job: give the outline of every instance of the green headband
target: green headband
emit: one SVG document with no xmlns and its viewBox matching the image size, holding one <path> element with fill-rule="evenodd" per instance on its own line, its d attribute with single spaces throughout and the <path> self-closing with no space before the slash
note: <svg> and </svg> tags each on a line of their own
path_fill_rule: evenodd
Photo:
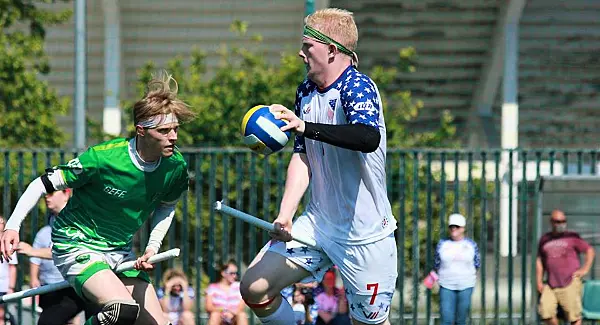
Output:
<svg viewBox="0 0 600 325">
<path fill-rule="evenodd" d="M 311 38 L 326 44 L 333 44 L 337 47 L 339 51 L 351 57 L 356 66 L 358 63 L 358 58 L 356 53 L 350 50 L 340 43 L 316 29 L 308 25 L 305 25 L 303 35 L 307 37 Z"/>
</svg>

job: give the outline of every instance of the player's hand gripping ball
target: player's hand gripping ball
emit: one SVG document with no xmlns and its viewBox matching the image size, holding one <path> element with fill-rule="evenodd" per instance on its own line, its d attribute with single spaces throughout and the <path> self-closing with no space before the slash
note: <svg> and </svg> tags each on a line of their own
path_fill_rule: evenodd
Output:
<svg viewBox="0 0 600 325">
<path fill-rule="evenodd" d="M 283 149 L 286 144 L 289 140 L 291 136 L 291 131 L 281 131 L 280 128 L 286 125 L 288 121 L 281 119 L 277 119 L 274 114 L 270 111 L 268 106 L 263 105 L 259 105 L 250 109 L 245 115 L 242 120 L 241 127 L 244 144 L 253 151 L 260 154 L 268 155 Z"/>
</svg>

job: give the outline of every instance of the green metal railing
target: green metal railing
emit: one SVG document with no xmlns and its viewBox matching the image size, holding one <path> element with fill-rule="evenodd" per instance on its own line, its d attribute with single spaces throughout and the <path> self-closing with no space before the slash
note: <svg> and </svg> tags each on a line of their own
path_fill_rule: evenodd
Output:
<svg viewBox="0 0 600 325">
<path fill-rule="evenodd" d="M 446 217 L 453 212 L 460 212 L 467 217 L 467 234 L 479 244 L 482 262 L 473 299 L 472 323 L 502 324 L 507 323 L 536 323 L 534 304 L 537 298 L 531 288 L 538 235 L 535 230 L 536 179 L 541 175 L 582 174 L 597 174 L 598 150 L 522 150 L 506 151 L 496 150 L 478 151 L 456 150 L 394 150 L 387 152 L 387 178 L 388 194 L 399 228 L 396 234 L 398 245 L 399 277 L 391 315 L 392 324 L 435 323 L 438 318 L 438 297 L 422 288 L 421 279 L 431 270 L 435 247 L 440 238 L 446 235 Z M 161 286 L 161 276 L 166 267 L 180 267 L 185 270 L 196 293 L 197 323 L 205 324 L 203 292 L 209 282 L 216 278 L 216 268 L 221 260 L 232 257 L 237 260 L 242 271 L 268 239 L 268 234 L 241 222 L 215 213 L 211 204 L 217 200 L 224 200 L 231 206 L 272 221 L 282 197 L 289 151 L 264 158 L 254 155 L 243 149 L 188 149 L 183 150 L 189 169 L 191 180 L 187 198 L 179 204 L 176 218 L 163 245 L 164 248 L 181 247 L 181 257 L 158 266 L 153 275 L 157 286 Z M 1 212 L 8 217 L 29 182 L 42 173 L 47 167 L 63 163 L 76 156 L 76 152 L 59 150 L 1 150 L 0 155 Z M 26 220 L 21 233 L 21 240 L 32 242 L 37 230 L 44 225 L 45 208 L 41 203 Z M 27 258 L 20 258 L 17 290 L 29 283 Z M 503 242 L 500 235 L 502 221 L 517 228 L 517 237 L 508 236 L 508 242 Z M 148 238 L 149 228 L 147 222 L 134 240 L 137 251 L 144 247 Z M 18 319 L 35 314 L 27 300 L 17 305 Z M 502 197 L 507 197 L 508 208 L 502 216 Z M 599 270 L 594 269 L 590 276 L 594 278 Z"/>
</svg>

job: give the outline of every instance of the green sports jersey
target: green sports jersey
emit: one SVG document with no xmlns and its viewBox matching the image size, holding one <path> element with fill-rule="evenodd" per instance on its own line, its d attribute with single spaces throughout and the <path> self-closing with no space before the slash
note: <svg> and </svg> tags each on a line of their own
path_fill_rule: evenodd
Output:
<svg viewBox="0 0 600 325">
<path fill-rule="evenodd" d="M 171 157 L 162 159 L 150 169 L 145 165 L 141 165 L 136 157 L 134 140 L 116 139 L 94 146 L 66 164 L 55 167 L 61 172 L 67 187 L 73 188 L 73 196 L 54 222 L 52 232 L 52 240 L 55 248 L 64 251 L 71 251 L 82 246 L 95 250 L 108 251 L 131 249 L 133 236 L 161 202 L 174 202 L 188 189 L 188 177 L 186 161 L 177 149 Z"/>
</svg>

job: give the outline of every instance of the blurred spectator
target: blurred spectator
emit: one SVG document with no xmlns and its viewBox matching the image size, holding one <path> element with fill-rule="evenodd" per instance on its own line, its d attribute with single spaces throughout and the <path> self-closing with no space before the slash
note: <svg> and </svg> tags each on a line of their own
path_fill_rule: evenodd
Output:
<svg viewBox="0 0 600 325">
<path fill-rule="evenodd" d="M 292 308 L 294 312 L 295 322 L 296 325 L 303 325 L 312 324 L 313 322 L 310 312 L 310 306 L 306 299 L 306 295 L 303 293 L 301 288 L 297 287 L 294 291 L 291 304 Z"/>
<path fill-rule="evenodd" d="M 337 289 L 338 296 L 338 312 L 331 323 L 333 325 L 352 325 L 352 322 L 350 318 L 348 302 L 344 288 Z"/>
<path fill-rule="evenodd" d="M 537 289 L 541 295 L 539 305 L 539 315 L 548 324 L 558 324 L 557 313 L 557 305 L 561 306 L 568 321 L 572 324 L 581 324 L 582 302 L 582 279 L 590 270 L 593 264 L 595 253 L 594 249 L 576 233 L 567 231 L 567 220 L 565 214 L 559 210 L 553 210 L 550 218 L 552 230 L 541 237 L 538 246 L 538 254 L 536 262 Z M 581 268 L 579 256 L 581 252 L 585 254 L 585 262 Z M 547 276 L 547 284 L 544 284 L 543 280 L 545 272 Z"/>
<path fill-rule="evenodd" d="M 15 251 L 11 257 L 10 261 L 0 260 L 0 296 L 9 293 L 13 293 L 15 289 L 16 282 L 17 276 L 17 255 Z M 4 325 L 8 315 L 5 315 L 5 310 L 6 304 L 0 304 L 0 325 Z M 5 224 L 5 220 L 3 216 L 0 216 L 0 232 L 4 231 Z"/>
<path fill-rule="evenodd" d="M 188 278 L 182 270 L 173 268 L 165 271 L 163 278 L 163 283 L 164 287 L 158 289 L 157 294 L 163 311 L 173 325 L 191 325 L 195 324 L 194 315 L 192 311 L 193 307 L 193 302 L 195 298 L 194 290 L 189 285 Z"/>
<path fill-rule="evenodd" d="M 293 308 L 294 306 L 294 295 L 297 291 L 303 295 L 304 305 L 307 312 L 310 317 L 310 322 L 305 322 L 306 325 L 313 325 L 315 322 L 318 315 L 318 310 L 317 305 L 314 300 L 315 292 L 322 292 L 322 288 L 320 287 L 318 282 L 314 281 L 313 282 L 303 283 L 301 282 L 287 287 L 283 289 L 281 293 L 284 299 L 288 301 Z M 299 309 L 301 307 L 296 307 Z"/>
<path fill-rule="evenodd" d="M 209 325 L 234 324 L 237 325 L 248 325 L 248 320 L 245 310 L 245 304 L 242 299 L 240 292 L 239 283 L 237 280 L 238 274 L 238 270 L 235 261 L 231 260 L 221 266 L 219 271 L 217 282 L 210 284 L 207 289 L 206 296 L 206 312 L 210 314 L 208 324 Z"/>
<path fill-rule="evenodd" d="M 439 276 L 440 294 L 440 313 L 442 325 L 465 325 L 470 311 L 472 294 L 476 281 L 477 270 L 480 268 L 480 259 L 477 244 L 472 240 L 464 236 L 466 221 L 465 217 L 459 214 L 451 214 L 448 221 L 449 229 L 449 239 L 442 239 L 438 244 L 436 248 L 434 260 L 434 268 Z"/>
<path fill-rule="evenodd" d="M 333 324 L 332 322 L 336 316 L 338 312 L 339 304 L 339 300 L 338 293 L 335 286 L 335 273 L 332 271 L 328 271 L 325 275 L 322 282 L 323 292 L 319 293 L 315 298 L 315 300 L 318 306 L 318 316 L 316 320 L 317 325 L 329 324 Z"/>
<path fill-rule="evenodd" d="M 291 305 L 293 300 L 293 296 L 296 289 L 296 284 L 295 284 L 284 288 L 281 292 L 282 297 L 287 300 L 290 304 Z"/>
<path fill-rule="evenodd" d="M 37 233 L 32 246 L 25 242 L 21 241 L 18 246 L 17 251 L 30 257 L 30 285 L 32 288 L 64 281 L 64 279 L 52 260 L 52 254 L 51 249 L 52 245 L 51 238 L 52 225 L 57 215 L 66 205 L 70 197 L 71 192 L 70 188 L 62 191 L 57 191 L 51 194 L 45 195 L 45 202 L 48 209 L 48 224 L 40 229 Z M 99 307 L 89 304 L 77 295 L 75 291 L 71 286 L 60 290 L 37 296 L 38 303 L 42 310 L 38 321 L 38 325 L 63 324 L 81 324 L 78 315 L 81 311 L 85 311 L 87 319 L 97 312 Z"/>
</svg>

